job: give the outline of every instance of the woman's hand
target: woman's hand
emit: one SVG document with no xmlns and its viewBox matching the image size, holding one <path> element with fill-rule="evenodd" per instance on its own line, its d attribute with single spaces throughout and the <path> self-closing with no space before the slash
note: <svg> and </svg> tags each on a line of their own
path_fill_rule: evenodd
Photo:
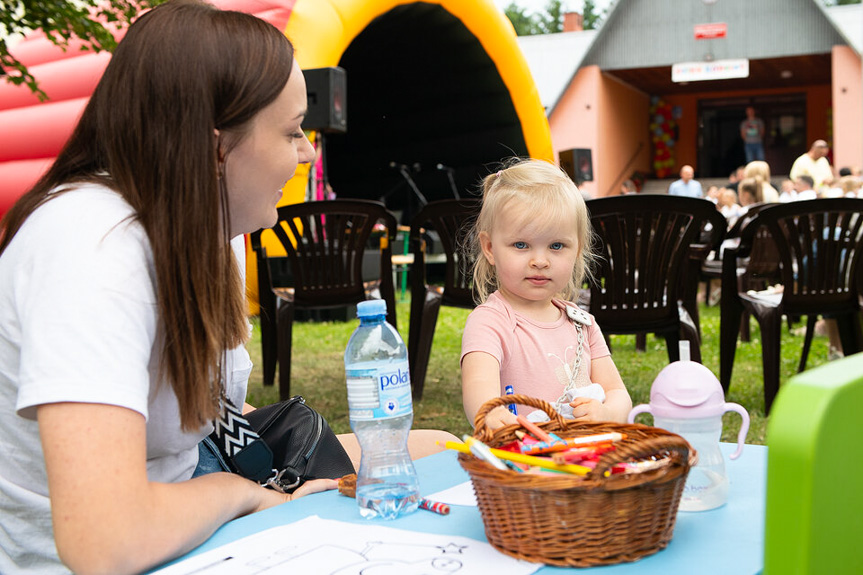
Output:
<svg viewBox="0 0 863 575">
<path fill-rule="evenodd" d="M 295 500 L 309 494 L 323 492 L 329 490 L 335 489 L 339 486 L 337 480 L 331 479 L 317 479 L 304 482 L 299 488 L 292 493 L 288 494 L 284 494 L 273 490 L 262 488 L 267 494 L 262 498 L 261 503 L 254 511 L 261 511 L 280 504 Z"/>
</svg>

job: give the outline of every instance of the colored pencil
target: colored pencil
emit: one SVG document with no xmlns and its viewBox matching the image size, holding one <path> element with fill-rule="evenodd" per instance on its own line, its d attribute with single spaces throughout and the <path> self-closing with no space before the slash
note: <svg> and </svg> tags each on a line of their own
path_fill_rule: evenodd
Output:
<svg viewBox="0 0 863 575">
<path fill-rule="evenodd" d="M 498 459 L 516 462 L 551 470 L 564 472 L 582 476 L 586 475 L 590 470 L 590 468 L 575 464 L 558 464 L 549 459 L 511 452 L 487 447 L 489 451 Z M 444 447 L 464 453 L 472 453 L 469 447 L 465 444 L 451 441 L 446 441 Z"/>
</svg>

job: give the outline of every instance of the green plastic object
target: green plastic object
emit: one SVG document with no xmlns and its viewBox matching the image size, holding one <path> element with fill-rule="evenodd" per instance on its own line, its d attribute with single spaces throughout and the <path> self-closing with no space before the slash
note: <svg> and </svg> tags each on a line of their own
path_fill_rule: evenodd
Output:
<svg viewBox="0 0 863 575">
<path fill-rule="evenodd" d="M 764 573 L 768 575 L 863 573 L 863 409 L 863 352 L 796 375 L 782 386 L 772 410 L 767 428 L 768 460 L 765 530 Z"/>
</svg>

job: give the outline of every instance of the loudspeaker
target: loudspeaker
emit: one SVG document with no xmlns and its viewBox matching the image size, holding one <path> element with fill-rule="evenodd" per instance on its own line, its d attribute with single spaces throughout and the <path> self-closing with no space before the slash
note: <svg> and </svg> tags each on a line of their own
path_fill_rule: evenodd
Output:
<svg viewBox="0 0 863 575">
<path fill-rule="evenodd" d="M 327 67 L 305 70 L 303 72 L 307 86 L 308 110 L 303 125 L 303 129 L 327 132 L 346 132 L 347 126 L 346 99 L 346 77 L 345 70 L 339 67 Z"/>
<path fill-rule="evenodd" d="M 559 162 L 561 167 L 577 185 L 587 181 L 593 181 L 592 154 L 590 149 L 571 149 L 559 152 Z"/>
</svg>

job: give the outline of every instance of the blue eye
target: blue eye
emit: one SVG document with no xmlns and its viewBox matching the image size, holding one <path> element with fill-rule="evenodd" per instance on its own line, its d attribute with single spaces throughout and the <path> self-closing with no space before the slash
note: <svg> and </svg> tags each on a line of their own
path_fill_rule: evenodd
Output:
<svg viewBox="0 0 863 575">
<path fill-rule="evenodd" d="M 555 242 L 550 245 L 550 249 L 555 250 L 560 250 L 564 247 L 563 243 L 559 242 Z"/>
<path fill-rule="evenodd" d="M 525 248 L 526 250 L 527 246 L 526 242 L 520 241 L 515 241 L 513 245 L 515 248 L 520 250 Z"/>
</svg>

